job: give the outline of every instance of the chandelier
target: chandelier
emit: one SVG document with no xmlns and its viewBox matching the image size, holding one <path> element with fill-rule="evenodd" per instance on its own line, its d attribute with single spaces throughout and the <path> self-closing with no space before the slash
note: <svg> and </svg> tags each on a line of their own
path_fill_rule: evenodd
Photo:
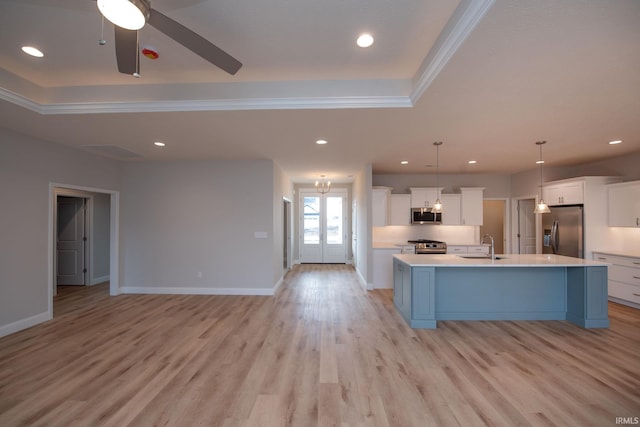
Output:
<svg viewBox="0 0 640 427">
<path fill-rule="evenodd" d="M 321 179 L 320 181 L 316 181 L 315 183 L 316 191 L 321 194 L 324 194 L 329 192 L 330 190 L 331 182 L 325 180 L 325 175 L 320 175 Z"/>
</svg>

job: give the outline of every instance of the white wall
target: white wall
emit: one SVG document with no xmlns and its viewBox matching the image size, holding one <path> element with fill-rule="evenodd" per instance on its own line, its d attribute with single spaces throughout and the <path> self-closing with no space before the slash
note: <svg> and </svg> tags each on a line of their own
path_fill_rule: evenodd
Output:
<svg viewBox="0 0 640 427">
<path fill-rule="evenodd" d="M 273 290 L 275 273 L 274 268 L 274 173 L 273 162 L 269 160 L 239 161 L 185 161 L 129 163 L 124 166 L 122 181 L 121 206 L 121 284 L 126 292 L 253 294 L 270 294 Z M 255 232 L 266 232 L 266 238 L 255 238 Z"/>
<path fill-rule="evenodd" d="M 479 244 L 480 235 L 478 226 L 459 226 L 437 225 L 410 225 L 406 226 L 395 226 L 373 227 L 372 241 L 378 243 L 391 243 L 398 244 L 407 243 L 408 240 L 425 239 L 444 241 L 449 245 L 458 245 Z"/>
<path fill-rule="evenodd" d="M 118 162 L 78 150 L 38 140 L 0 128 L 0 193 L 3 205 L 0 224 L 3 247 L 0 259 L 0 336 L 46 320 L 48 315 L 49 245 L 50 183 L 57 183 L 118 191 L 120 166 Z"/>
<path fill-rule="evenodd" d="M 352 198 L 356 205 L 356 217 L 355 219 L 356 229 L 354 233 L 356 240 L 356 250 L 354 256 L 355 261 L 354 266 L 367 287 L 373 288 L 373 253 L 371 244 L 372 240 L 371 214 L 372 210 L 371 201 L 372 175 L 372 168 L 371 164 L 366 164 L 354 177 Z"/>
</svg>

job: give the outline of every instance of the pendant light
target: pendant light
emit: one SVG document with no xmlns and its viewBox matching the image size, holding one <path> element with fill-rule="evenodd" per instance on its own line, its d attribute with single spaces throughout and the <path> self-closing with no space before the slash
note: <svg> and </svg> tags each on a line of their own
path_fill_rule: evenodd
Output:
<svg viewBox="0 0 640 427">
<path fill-rule="evenodd" d="M 550 210 L 546 203 L 544 202 L 542 194 L 543 188 L 543 166 L 544 162 L 542 154 L 542 147 L 547 141 L 537 141 L 535 144 L 539 146 L 540 158 L 536 163 L 540 165 L 540 197 L 539 201 L 534 210 L 534 214 L 550 213 Z"/>
<path fill-rule="evenodd" d="M 330 181 L 325 181 L 325 175 L 319 175 L 321 176 L 321 180 L 315 182 L 316 191 L 321 194 L 329 193 L 330 189 L 331 183 Z"/>
<path fill-rule="evenodd" d="M 440 140 L 432 144 L 436 146 L 436 185 L 437 197 L 433 207 L 431 211 L 435 213 L 438 213 L 442 211 L 442 204 L 439 198 L 440 194 L 439 179 L 439 147 L 443 144 Z"/>
</svg>

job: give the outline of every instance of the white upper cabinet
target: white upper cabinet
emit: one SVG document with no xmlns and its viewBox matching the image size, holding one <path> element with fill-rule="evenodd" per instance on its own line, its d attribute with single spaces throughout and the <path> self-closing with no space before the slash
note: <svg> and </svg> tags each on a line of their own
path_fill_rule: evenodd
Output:
<svg viewBox="0 0 640 427">
<path fill-rule="evenodd" d="M 390 221 L 389 225 L 410 225 L 411 213 L 411 195 L 407 194 L 391 194 L 390 215 Z"/>
<path fill-rule="evenodd" d="M 483 225 L 483 192 L 484 188 L 470 187 L 460 187 L 461 195 L 461 225 Z"/>
<path fill-rule="evenodd" d="M 411 194 L 411 208 L 432 208 L 435 202 L 438 197 L 438 188 L 434 187 L 422 187 L 418 188 L 414 187 L 410 188 Z M 440 187 L 440 194 L 442 190 Z"/>
<path fill-rule="evenodd" d="M 584 204 L 584 181 L 575 181 L 573 182 L 567 182 L 545 185 L 543 188 L 543 200 L 550 206 L 582 204 Z"/>
<path fill-rule="evenodd" d="M 372 227 L 380 227 L 389 225 L 390 213 L 390 205 L 391 187 L 373 187 L 372 192 Z"/>
<path fill-rule="evenodd" d="M 461 225 L 461 194 L 441 194 L 440 197 L 442 204 L 442 225 Z"/>
<path fill-rule="evenodd" d="M 616 184 L 612 184 L 608 186 L 608 225 L 614 227 L 640 227 L 640 181 L 633 181 Z"/>
</svg>

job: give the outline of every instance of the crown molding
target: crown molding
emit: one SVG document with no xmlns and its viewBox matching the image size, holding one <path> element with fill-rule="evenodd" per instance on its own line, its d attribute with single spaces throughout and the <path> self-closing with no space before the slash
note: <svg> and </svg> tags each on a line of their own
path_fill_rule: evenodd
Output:
<svg viewBox="0 0 640 427">
<path fill-rule="evenodd" d="M 131 87 L 98 87 L 42 88 L 6 72 L 3 79 L 13 87 L 27 88 L 30 97 L 0 86 L 0 99 L 7 101 L 42 115 L 195 111 L 274 110 L 299 109 L 410 108 L 414 106 L 496 0 L 462 0 L 449 20 L 429 53 L 412 79 L 391 81 L 350 81 L 243 83 L 228 85 L 215 85 L 203 86 L 185 85 L 179 86 L 185 98 L 207 92 L 212 99 L 153 100 L 147 91 L 161 89 L 157 87 L 139 87 L 133 93 Z M 259 94 L 251 98 L 241 97 L 247 93 Z M 125 100 L 135 95 L 139 100 Z M 37 98 L 46 99 L 46 102 L 37 102 Z M 92 99 L 106 99 L 100 102 Z"/>
<path fill-rule="evenodd" d="M 461 2 L 441 33 L 433 47 L 425 58 L 414 78 L 414 83 L 410 97 L 412 104 L 415 104 L 421 97 L 450 59 L 483 18 L 496 0 L 469 0 Z"/>
</svg>

